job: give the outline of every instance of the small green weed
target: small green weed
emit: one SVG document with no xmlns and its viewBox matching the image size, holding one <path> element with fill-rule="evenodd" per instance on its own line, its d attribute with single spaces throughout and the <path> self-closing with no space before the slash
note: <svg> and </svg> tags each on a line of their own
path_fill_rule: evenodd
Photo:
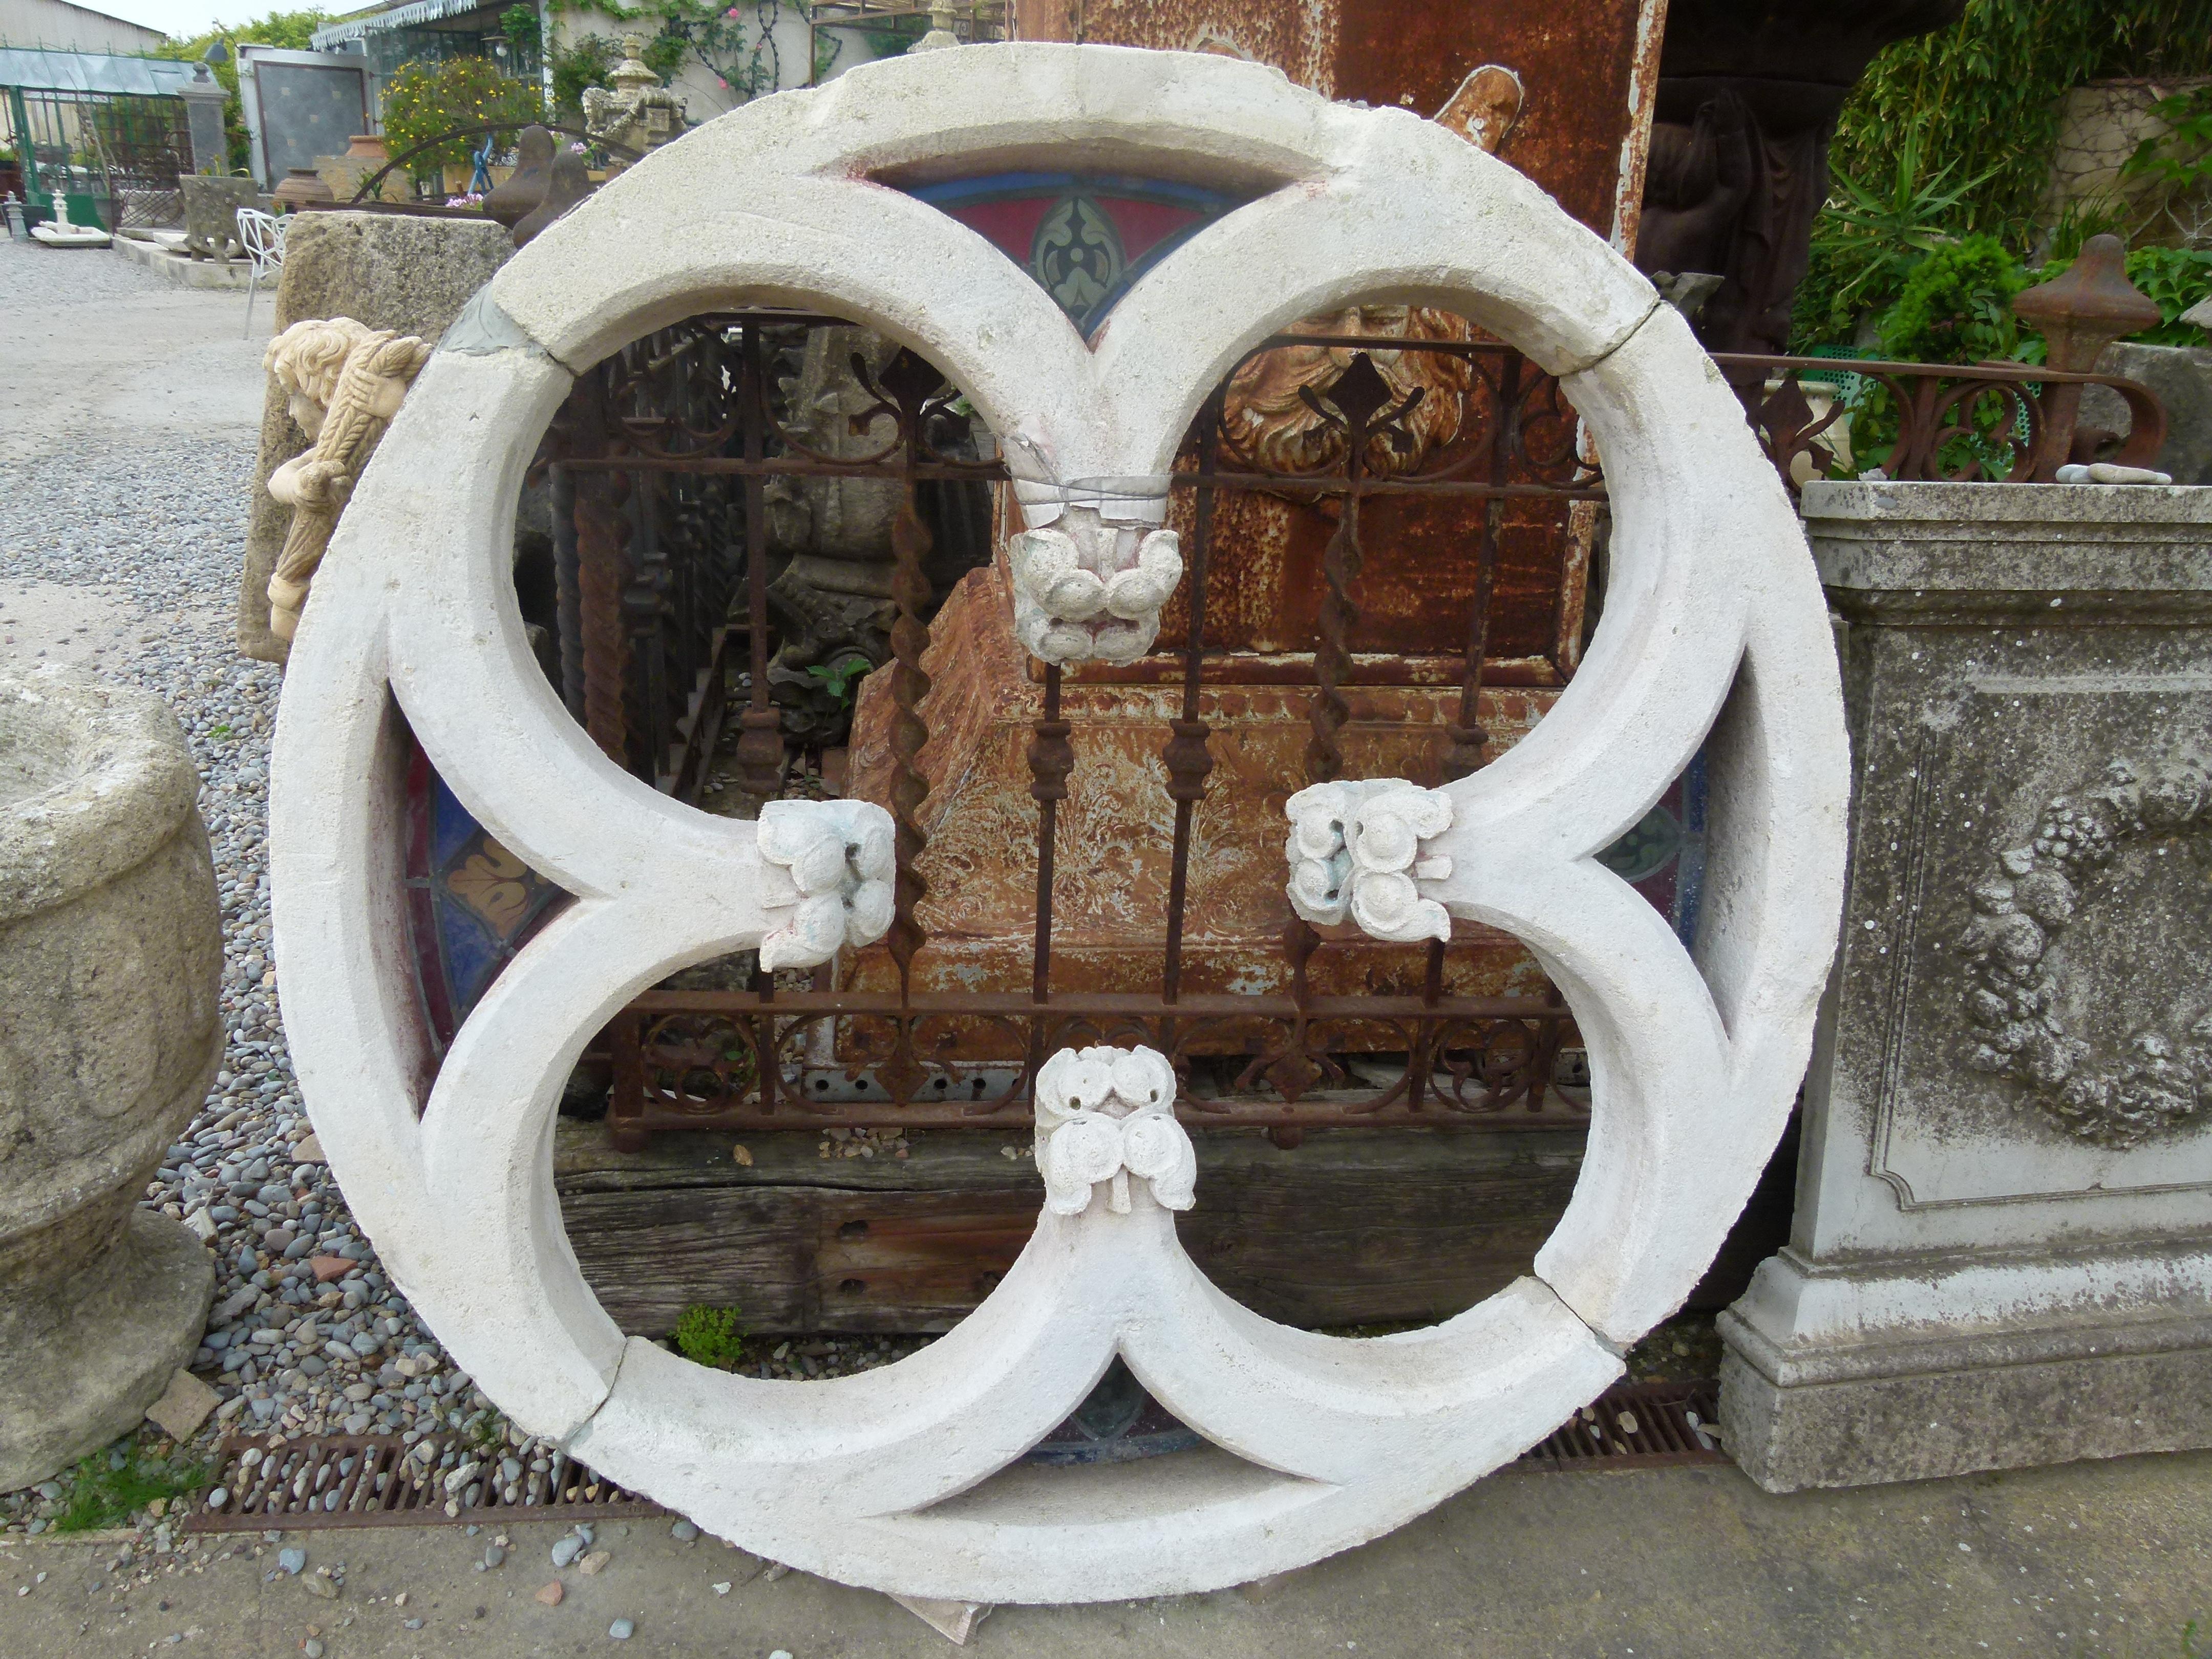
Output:
<svg viewBox="0 0 2212 1659">
<path fill-rule="evenodd" d="M 677 1322 L 672 1337 L 681 1355 L 697 1364 L 724 1370 L 732 1370 L 743 1356 L 744 1332 L 738 1323 L 740 1310 L 734 1308 L 719 1310 L 696 1304 L 685 1309 Z"/>
<path fill-rule="evenodd" d="M 210 729 L 209 736 L 211 740 L 219 741 L 228 740 L 233 734 L 233 729 L 228 723 L 217 725 Z"/>
<path fill-rule="evenodd" d="M 205 1485 L 211 1477 L 211 1465 L 178 1453 L 165 1460 L 149 1456 L 135 1438 L 125 1449 L 98 1451 L 81 1461 L 74 1470 L 62 1513 L 53 1522 L 52 1531 L 62 1534 L 82 1532 L 124 1524 L 155 1499 L 174 1499 Z"/>
</svg>

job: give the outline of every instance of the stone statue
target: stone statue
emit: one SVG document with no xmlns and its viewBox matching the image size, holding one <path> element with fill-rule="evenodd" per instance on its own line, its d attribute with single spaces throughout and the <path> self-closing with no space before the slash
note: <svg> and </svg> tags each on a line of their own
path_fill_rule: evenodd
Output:
<svg viewBox="0 0 2212 1659">
<path fill-rule="evenodd" d="M 581 99 L 586 131 L 597 138 L 641 153 L 672 141 L 686 130 L 684 101 L 664 87 L 658 76 L 642 61 L 643 37 L 632 33 L 623 38 L 623 58 L 609 74 L 614 88 L 592 88 L 585 89 Z"/>
<path fill-rule="evenodd" d="M 1963 0 L 1675 0 L 1668 13 L 1636 263 L 1647 273 L 1711 273 L 1725 278 L 1694 319 L 1696 332 L 1710 350 L 1779 353 L 1787 349 L 1795 289 L 1808 269 L 1812 223 L 1829 191 L 1828 149 L 1845 100 L 1876 53 L 1893 41 L 1945 27 L 1959 18 Z"/>
<path fill-rule="evenodd" d="M 294 636 L 312 582 L 355 480 L 433 348 L 418 337 L 371 329 L 343 317 L 301 321 L 271 341 L 264 364 L 276 376 L 294 419 L 311 441 L 312 448 L 277 467 L 268 480 L 270 495 L 294 509 L 291 525 L 268 586 L 271 633 L 288 641 Z"/>
</svg>

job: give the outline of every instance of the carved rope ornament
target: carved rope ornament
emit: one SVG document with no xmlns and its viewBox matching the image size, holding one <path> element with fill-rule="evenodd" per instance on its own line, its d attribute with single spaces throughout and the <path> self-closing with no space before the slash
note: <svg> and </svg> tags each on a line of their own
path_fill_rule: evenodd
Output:
<svg viewBox="0 0 2212 1659">
<path fill-rule="evenodd" d="M 1840 696 L 1820 592 L 1790 507 L 1720 376 L 1643 277 L 1511 168 L 1410 112 L 1333 105 L 1262 66 L 1217 56 L 1011 43 L 865 64 L 823 88 L 757 100 L 648 156 L 517 253 L 457 322 L 391 426 L 338 527 L 292 652 L 275 747 L 271 815 L 276 944 L 295 1063 L 322 1145 L 385 1266 L 464 1370 L 521 1425 L 750 1550 L 841 1581 L 936 1598 L 1052 1602 L 1198 1591 L 1292 1568 L 1387 1532 L 1518 1454 L 1622 1373 L 1621 1352 L 1688 1295 L 1765 1165 L 1803 1069 L 1840 903 L 1845 763 Z M 591 1035 L 635 994 L 686 965 L 764 941 L 793 890 L 756 824 L 695 812 L 621 772 L 565 714 L 529 653 L 510 574 L 515 495 L 540 434 L 578 374 L 638 335 L 688 314 L 763 302 L 846 315 L 923 352 L 957 382 L 1039 498 L 1073 480 L 1164 477 L 1200 402 L 1246 351 L 1300 316 L 1373 301 L 1443 306 L 1515 343 L 1561 381 L 1604 457 L 1615 519 L 1608 603 L 1583 670 L 1528 738 L 1448 790 L 1453 820 L 1429 849 L 1451 866 L 1422 896 L 1528 941 L 1573 1011 L 1591 1051 L 1595 1118 L 1576 1194 L 1527 1277 L 1435 1328 L 1362 1341 L 1284 1328 L 1239 1306 L 1204 1279 L 1176 1242 L 1173 1174 L 1120 1118 L 1127 1211 L 1108 1177 L 1076 1215 L 1043 1205 L 1032 1241 L 975 1313 L 910 1359 L 856 1376 L 793 1383 L 708 1371 L 616 1328 L 590 1292 L 563 1236 L 548 1151 L 562 1082 Z M 1007 152 L 1280 182 L 1149 270 L 1088 346 L 1048 295 L 976 233 L 870 177 L 886 166 L 945 173 Z M 505 969 L 454 1037 L 432 1082 L 404 964 L 400 714 L 444 780 L 503 845 L 576 897 Z M 1652 908 L 1596 860 L 1707 740 L 1715 804 L 1705 923 L 1694 962 Z M 1118 1470 L 1110 1496 L 1085 1469 L 1005 1472 L 1080 1401 L 1116 1355 L 1208 1448 Z"/>
</svg>

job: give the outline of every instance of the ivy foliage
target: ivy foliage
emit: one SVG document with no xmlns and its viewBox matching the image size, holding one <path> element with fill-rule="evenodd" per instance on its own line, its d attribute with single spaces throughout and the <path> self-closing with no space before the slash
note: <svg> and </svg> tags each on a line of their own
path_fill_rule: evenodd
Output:
<svg viewBox="0 0 2212 1659">
<path fill-rule="evenodd" d="M 1886 319 L 1920 263 L 1954 240 L 1983 235 L 2024 256 L 2039 244 L 2063 260 L 2096 232 L 2131 229 L 2098 205 L 2070 210 L 2055 228 L 2038 227 L 2065 93 L 2087 81 L 2123 76 L 2212 74 L 2212 0 L 1972 0 L 1952 27 L 1893 45 L 1877 58 L 1845 105 L 1832 152 L 1832 193 L 1814 228 L 1809 270 L 1796 295 L 1793 349 L 1865 347 L 1890 328 Z M 2131 162 L 2137 173 L 2202 171 L 2203 159 L 2184 134 Z M 1944 280 L 1963 279 L 1965 266 L 1956 266 Z"/>
<path fill-rule="evenodd" d="M 456 128 L 493 124 L 519 126 L 543 118 L 543 100 L 538 83 L 508 76 L 487 58 L 459 57 L 436 63 L 406 63 L 386 82 L 381 117 L 387 149 L 394 157 Z M 429 175 L 446 167 L 466 167 L 472 151 L 483 146 L 482 135 L 438 144 L 407 164 L 418 175 Z"/>
<path fill-rule="evenodd" d="M 155 48 L 149 55 L 166 59 L 187 62 L 202 60 L 209 47 L 219 40 L 233 49 L 228 61 L 209 65 L 212 75 L 228 94 L 223 112 L 230 169 L 240 173 L 250 167 L 250 144 L 243 121 L 234 48 L 239 44 L 258 44 L 289 50 L 307 50 L 314 30 L 331 20 L 332 15 L 318 9 L 271 12 L 257 20 L 236 26 L 219 23 L 191 38 L 171 38 Z"/>
<path fill-rule="evenodd" d="M 616 33 L 580 32 L 555 47 L 550 55 L 556 109 L 565 117 L 580 113 L 584 89 L 609 85 L 608 75 L 622 58 L 620 34 L 635 32 L 645 40 L 641 60 L 665 82 L 695 64 L 714 76 L 719 86 L 742 101 L 775 90 L 781 82 L 782 64 L 773 31 L 786 10 L 805 20 L 810 14 L 807 0 L 744 0 L 736 4 L 705 0 L 644 0 L 634 6 L 619 0 L 550 0 L 548 13 L 583 20 L 604 18 L 617 27 Z"/>
</svg>

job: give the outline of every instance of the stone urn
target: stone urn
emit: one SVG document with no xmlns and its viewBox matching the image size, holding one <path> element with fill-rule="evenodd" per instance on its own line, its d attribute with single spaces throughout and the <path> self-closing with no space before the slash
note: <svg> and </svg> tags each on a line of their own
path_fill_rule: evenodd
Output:
<svg viewBox="0 0 2212 1659">
<path fill-rule="evenodd" d="M 346 159 L 368 161 L 380 167 L 390 160 L 386 141 L 381 134 L 356 134 L 350 136 L 345 155 Z"/>
<path fill-rule="evenodd" d="M 208 838 L 197 809 L 198 773 L 175 718 L 161 699 L 57 666 L 0 672 L 0 1492 L 43 1480 L 135 1425 L 197 1347 L 214 1288 L 216 1262 L 184 1224 L 137 1206 L 149 1180 L 205 1097 L 224 1050 L 219 1010 L 221 921 Z"/>
<path fill-rule="evenodd" d="M 313 167 L 292 167 L 272 192 L 272 199 L 280 210 L 296 211 L 315 203 L 335 203 L 336 192 Z"/>
</svg>

